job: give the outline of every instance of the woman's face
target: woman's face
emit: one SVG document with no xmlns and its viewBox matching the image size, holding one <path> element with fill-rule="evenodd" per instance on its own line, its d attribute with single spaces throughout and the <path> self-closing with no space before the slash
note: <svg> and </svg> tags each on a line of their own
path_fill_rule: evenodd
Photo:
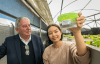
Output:
<svg viewBox="0 0 100 64">
<path fill-rule="evenodd" d="M 52 42 L 56 42 L 60 41 L 62 32 L 55 26 L 51 26 L 48 30 L 48 35 L 49 37 Z"/>
</svg>

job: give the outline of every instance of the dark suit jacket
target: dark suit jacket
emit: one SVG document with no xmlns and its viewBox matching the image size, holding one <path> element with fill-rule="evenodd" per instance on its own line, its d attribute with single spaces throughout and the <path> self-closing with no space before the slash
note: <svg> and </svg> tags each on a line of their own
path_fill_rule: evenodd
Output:
<svg viewBox="0 0 100 64">
<path fill-rule="evenodd" d="M 20 42 L 19 34 L 12 36 L 6 38 L 4 43 L 0 46 L 0 59 L 6 55 L 7 55 L 7 64 L 22 64 L 21 59 L 21 55 Z M 42 43 L 41 38 L 35 35 L 31 35 L 31 38 L 32 42 L 35 55 L 36 64 L 43 64 L 42 55 L 44 51 L 44 48 Z"/>
</svg>

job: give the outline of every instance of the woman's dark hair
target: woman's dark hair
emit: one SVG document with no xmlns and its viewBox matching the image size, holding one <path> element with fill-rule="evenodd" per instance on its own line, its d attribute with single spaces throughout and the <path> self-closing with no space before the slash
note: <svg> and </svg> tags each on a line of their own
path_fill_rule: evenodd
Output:
<svg viewBox="0 0 100 64">
<path fill-rule="evenodd" d="M 48 30 L 51 26 L 55 26 L 56 27 L 61 31 L 62 31 L 60 27 L 56 24 L 52 24 L 48 26 L 47 29 L 47 36 L 49 40 L 48 39 L 48 43 L 52 42 L 49 37 L 48 34 Z M 63 32 L 61 35 L 61 39 L 60 40 L 64 39 L 63 38 Z"/>
</svg>

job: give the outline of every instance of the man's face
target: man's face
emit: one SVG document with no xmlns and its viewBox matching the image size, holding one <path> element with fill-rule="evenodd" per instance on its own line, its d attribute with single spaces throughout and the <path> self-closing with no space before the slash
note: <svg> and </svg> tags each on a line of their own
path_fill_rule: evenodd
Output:
<svg viewBox="0 0 100 64">
<path fill-rule="evenodd" d="M 28 19 L 22 19 L 21 21 L 20 19 L 19 28 L 18 27 L 16 31 L 22 36 L 29 36 L 31 34 L 31 30 L 30 21 L 29 23 Z"/>
</svg>

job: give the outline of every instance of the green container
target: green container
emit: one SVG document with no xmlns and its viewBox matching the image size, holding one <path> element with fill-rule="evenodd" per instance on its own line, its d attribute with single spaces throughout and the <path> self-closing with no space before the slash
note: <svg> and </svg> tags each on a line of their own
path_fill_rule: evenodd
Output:
<svg viewBox="0 0 100 64">
<path fill-rule="evenodd" d="M 64 13 L 66 14 L 62 14 L 58 16 L 57 21 L 61 22 L 61 24 L 60 24 L 62 28 L 72 28 L 77 27 L 76 21 L 77 23 L 76 18 L 80 17 L 78 15 L 78 13 Z"/>
</svg>

